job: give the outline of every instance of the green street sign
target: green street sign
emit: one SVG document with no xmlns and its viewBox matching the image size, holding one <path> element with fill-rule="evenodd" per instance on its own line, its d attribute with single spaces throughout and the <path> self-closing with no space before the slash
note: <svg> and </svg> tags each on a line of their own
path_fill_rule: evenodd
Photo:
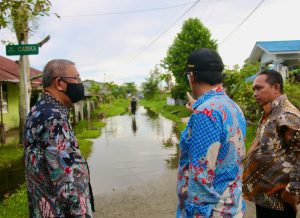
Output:
<svg viewBox="0 0 300 218">
<path fill-rule="evenodd" d="M 37 44 L 20 44 L 18 45 L 6 45 L 6 55 L 10 56 L 13 55 L 35 55 L 39 53 L 39 45 Z"/>
</svg>

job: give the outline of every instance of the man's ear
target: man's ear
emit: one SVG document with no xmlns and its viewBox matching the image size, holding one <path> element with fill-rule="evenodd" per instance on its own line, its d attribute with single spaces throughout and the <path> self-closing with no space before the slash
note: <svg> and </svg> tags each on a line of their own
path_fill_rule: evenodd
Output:
<svg viewBox="0 0 300 218">
<path fill-rule="evenodd" d="M 57 90 L 58 89 L 60 91 L 64 91 L 63 85 L 63 81 L 59 78 L 55 78 L 57 79 L 54 79 L 54 84 Z"/>
<path fill-rule="evenodd" d="M 192 83 L 196 82 L 196 80 L 194 72 L 191 72 L 189 78 L 190 76 L 190 82 Z"/>
<path fill-rule="evenodd" d="M 278 90 L 278 93 L 282 93 L 281 92 L 280 88 L 281 90 L 280 84 L 276 83 L 275 85 L 274 83 L 274 87 L 277 92 Z"/>
</svg>

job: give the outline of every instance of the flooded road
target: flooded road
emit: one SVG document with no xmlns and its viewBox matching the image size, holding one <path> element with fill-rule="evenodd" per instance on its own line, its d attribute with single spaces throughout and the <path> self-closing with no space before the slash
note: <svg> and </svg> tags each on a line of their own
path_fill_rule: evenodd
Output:
<svg viewBox="0 0 300 218">
<path fill-rule="evenodd" d="M 177 168 L 178 155 L 177 150 L 177 145 L 178 141 L 173 122 L 140 106 L 135 115 L 124 114 L 126 115 L 112 117 L 104 120 L 108 124 L 102 130 L 102 134 L 98 139 L 94 139 L 93 150 L 91 155 L 88 159 L 91 173 L 91 178 L 94 194 L 97 195 L 107 193 L 143 183 L 161 176 L 168 171 Z"/>
</svg>

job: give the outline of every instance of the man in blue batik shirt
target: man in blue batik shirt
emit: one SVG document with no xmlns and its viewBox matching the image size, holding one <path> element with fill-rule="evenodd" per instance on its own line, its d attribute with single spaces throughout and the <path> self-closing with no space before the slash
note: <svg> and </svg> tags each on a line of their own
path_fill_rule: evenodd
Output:
<svg viewBox="0 0 300 218">
<path fill-rule="evenodd" d="M 191 102 L 190 108 L 193 112 L 185 129 L 181 134 L 180 145 L 180 152 L 178 172 L 177 190 L 179 199 L 177 211 L 177 217 L 187 218 L 192 217 L 243 217 L 245 210 L 245 205 L 242 195 L 242 186 L 241 182 L 242 168 L 242 161 L 245 155 L 246 122 L 243 113 L 236 103 L 227 96 L 222 87 L 222 72 L 224 68 L 221 58 L 217 53 L 209 49 L 204 48 L 195 51 L 191 53 L 188 59 L 188 69 L 186 73 L 193 95 L 198 100 Z"/>
</svg>

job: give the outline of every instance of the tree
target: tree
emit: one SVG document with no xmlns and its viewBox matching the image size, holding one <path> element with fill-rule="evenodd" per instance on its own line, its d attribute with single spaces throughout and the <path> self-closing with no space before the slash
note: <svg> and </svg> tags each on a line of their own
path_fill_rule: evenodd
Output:
<svg viewBox="0 0 300 218">
<path fill-rule="evenodd" d="M 173 86 L 172 79 L 172 74 L 169 72 L 165 73 L 164 73 L 160 75 L 160 79 L 161 81 L 165 81 L 167 85 L 167 86 L 166 90 L 169 91 L 171 90 Z"/>
<path fill-rule="evenodd" d="M 136 95 L 137 91 L 137 88 L 135 83 L 133 82 L 127 82 L 123 84 L 124 87 L 126 91 L 126 93 L 131 93 L 131 95 Z"/>
<path fill-rule="evenodd" d="M 228 69 L 224 70 L 223 84 L 229 97 L 239 104 L 245 115 L 247 120 L 256 121 L 260 116 L 260 109 L 258 105 L 257 105 L 253 96 L 252 83 L 246 82 L 246 78 L 250 76 L 254 75 L 258 72 L 259 68 L 259 64 L 255 64 L 245 63 L 241 70 L 237 65 L 232 68 L 234 69 Z"/>
<path fill-rule="evenodd" d="M 43 16 L 48 15 L 50 8 L 51 4 L 49 0 L 2 0 L 0 3 L 0 28 L 7 28 L 10 24 L 17 37 L 18 44 L 28 44 L 29 36 L 35 27 L 34 22 L 39 16 Z M 19 90 L 19 118 L 20 116 L 19 125 L 19 134 L 20 142 L 22 142 L 23 134 L 23 126 L 24 126 L 26 117 L 29 111 L 30 99 L 31 92 L 30 73 L 30 67 L 28 55 L 20 56 L 19 63 L 20 69 L 19 73 L 20 77 Z"/>
<path fill-rule="evenodd" d="M 151 73 L 150 71 L 150 77 L 145 79 L 147 80 L 146 81 L 142 83 L 142 89 L 144 96 L 146 99 L 150 99 L 159 91 L 159 87 L 158 86 L 160 81 L 155 72 L 156 71 L 152 71 Z"/>
<path fill-rule="evenodd" d="M 162 66 L 169 71 L 172 72 L 176 80 L 176 85 L 173 87 L 172 94 L 173 97 L 183 99 L 185 96 L 185 94 L 189 87 L 186 78 L 184 77 L 184 73 L 186 69 L 187 64 L 186 63 L 188 57 L 191 52 L 198 48 L 209 48 L 217 51 L 217 45 L 216 40 L 211 39 L 211 35 L 209 30 L 204 26 L 198 18 L 190 18 L 184 22 L 180 33 L 178 33 L 174 40 L 172 45 L 169 48 L 166 56 L 162 62 Z"/>
</svg>

